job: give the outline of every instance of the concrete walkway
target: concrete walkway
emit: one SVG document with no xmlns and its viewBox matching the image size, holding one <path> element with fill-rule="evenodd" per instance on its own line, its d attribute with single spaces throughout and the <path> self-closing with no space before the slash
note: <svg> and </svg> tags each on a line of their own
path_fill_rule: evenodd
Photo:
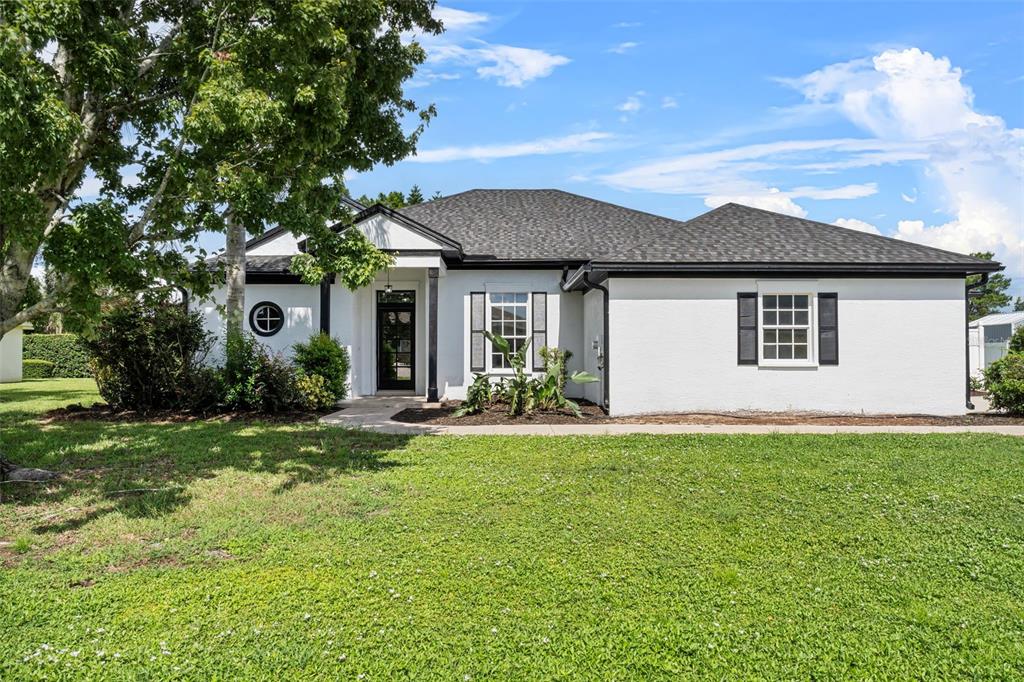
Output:
<svg viewBox="0 0 1024 682">
<path fill-rule="evenodd" d="M 356 399 L 342 403 L 343 409 L 320 418 L 320 423 L 394 434 L 479 435 L 612 435 L 635 434 L 761 434 L 784 433 L 823 434 L 848 433 L 856 434 L 879 433 L 981 433 L 1024 436 L 1024 425 L 961 426 L 893 425 L 864 426 L 860 425 L 805 425 L 643 424 L 621 423 L 544 425 L 540 424 L 496 425 L 427 425 L 396 422 L 391 417 L 408 407 L 430 407 L 424 398 L 411 396 L 380 396 Z"/>
</svg>

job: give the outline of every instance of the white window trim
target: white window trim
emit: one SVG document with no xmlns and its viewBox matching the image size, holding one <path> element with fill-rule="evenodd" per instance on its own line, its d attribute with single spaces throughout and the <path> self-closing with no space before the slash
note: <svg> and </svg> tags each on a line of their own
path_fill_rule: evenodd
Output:
<svg viewBox="0 0 1024 682">
<path fill-rule="evenodd" d="M 490 295 L 495 294 L 526 294 L 526 340 L 530 341 L 533 337 L 532 308 L 532 292 L 522 290 L 521 285 L 512 285 L 504 286 L 498 284 L 494 285 L 487 285 L 485 293 L 485 328 L 489 333 L 493 333 Z M 493 344 L 489 339 L 485 339 L 485 370 L 487 375 L 504 376 L 510 376 L 514 374 L 512 368 L 494 367 L 493 362 Z M 528 361 L 525 370 L 527 374 L 532 373 L 532 354 L 528 354 Z"/>
<path fill-rule="evenodd" d="M 759 366 L 770 367 L 818 367 L 817 344 L 817 290 L 795 287 L 781 287 L 759 288 L 758 293 L 757 327 L 758 333 L 757 345 Z M 764 343 L 763 339 L 765 328 L 763 321 L 764 304 L 762 299 L 766 296 L 787 296 L 789 295 L 799 296 L 804 295 L 808 296 L 809 307 L 808 312 L 808 357 L 804 359 L 765 359 L 764 354 Z"/>
</svg>

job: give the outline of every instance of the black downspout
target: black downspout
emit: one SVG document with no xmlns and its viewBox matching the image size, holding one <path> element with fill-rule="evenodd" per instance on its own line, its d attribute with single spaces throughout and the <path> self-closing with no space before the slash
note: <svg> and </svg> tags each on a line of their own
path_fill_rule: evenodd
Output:
<svg viewBox="0 0 1024 682">
<path fill-rule="evenodd" d="M 603 406 L 606 412 L 610 412 L 609 367 L 610 362 L 609 341 L 609 294 L 608 290 L 605 286 L 590 281 L 589 276 L 590 272 L 586 271 L 583 275 L 583 281 L 588 289 L 596 289 L 602 292 L 603 296 L 603 341 L 604 351 L 603 374 Z"/>
<path fill-rule="evenodd" d="M 970 349 L 970 311 L 969 300 L 973 289 L 987 284 L 989 277 L 988 273 L 983 273 L 979 281 L 965 284 L 965 377 L 966 407 L 972 410 L 976 408 L 971 399 Z M 984 367 L 984 349 L 983 340 L 979 338 L 979 345 L 980 363 Z M 979 326 L 979 334 L 982 332 Z"/>
</svg>

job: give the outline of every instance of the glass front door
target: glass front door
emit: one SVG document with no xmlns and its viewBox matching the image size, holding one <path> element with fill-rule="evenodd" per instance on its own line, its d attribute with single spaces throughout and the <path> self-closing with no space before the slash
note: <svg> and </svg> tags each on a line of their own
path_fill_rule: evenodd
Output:
<svg viewBox="0 0 1024 682">
<path fill-rule="evenodd" d="M 378 389 L 391 390 L 413 390 L 415 386 L 415 291 L 377 291 L 377 341 Z"/>
</svg>

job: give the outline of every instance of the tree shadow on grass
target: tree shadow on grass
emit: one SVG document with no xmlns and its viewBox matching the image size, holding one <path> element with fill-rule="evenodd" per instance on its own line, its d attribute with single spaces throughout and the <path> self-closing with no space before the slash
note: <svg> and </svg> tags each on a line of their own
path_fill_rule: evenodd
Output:
<svg viewBox="0 0 1024 682">
<path fill-rule="evenodd" d="M 38 533 L 58 533 L 75 530 L 102 516 L 116 511 L 130 518 L 156 518 L 173 512 L 191 502 L 188 486 L 197 480 L 212 478 L 228 470 L 285 476 L 272 492 L 280 495 L 304 483 L 318 484 L 338 476 L 370 474 L 401 465 L 392 453 L 405 447 L 412 436 L 348 430 L 314 423 L 287 424 L 245 420 L 204 420 L 178 423 L 79 421 L 44 422 L 29 413 L 7 412 L 0 424 L 0 450 L 19 465 L 60 471 L 62 479 L 42 485 L 5 485 L 4 504 L 60 503 L 76 495 L 85 495 L 94 502 L 74 516 L 40 523 L 32 529 Z"/>
</svg>

